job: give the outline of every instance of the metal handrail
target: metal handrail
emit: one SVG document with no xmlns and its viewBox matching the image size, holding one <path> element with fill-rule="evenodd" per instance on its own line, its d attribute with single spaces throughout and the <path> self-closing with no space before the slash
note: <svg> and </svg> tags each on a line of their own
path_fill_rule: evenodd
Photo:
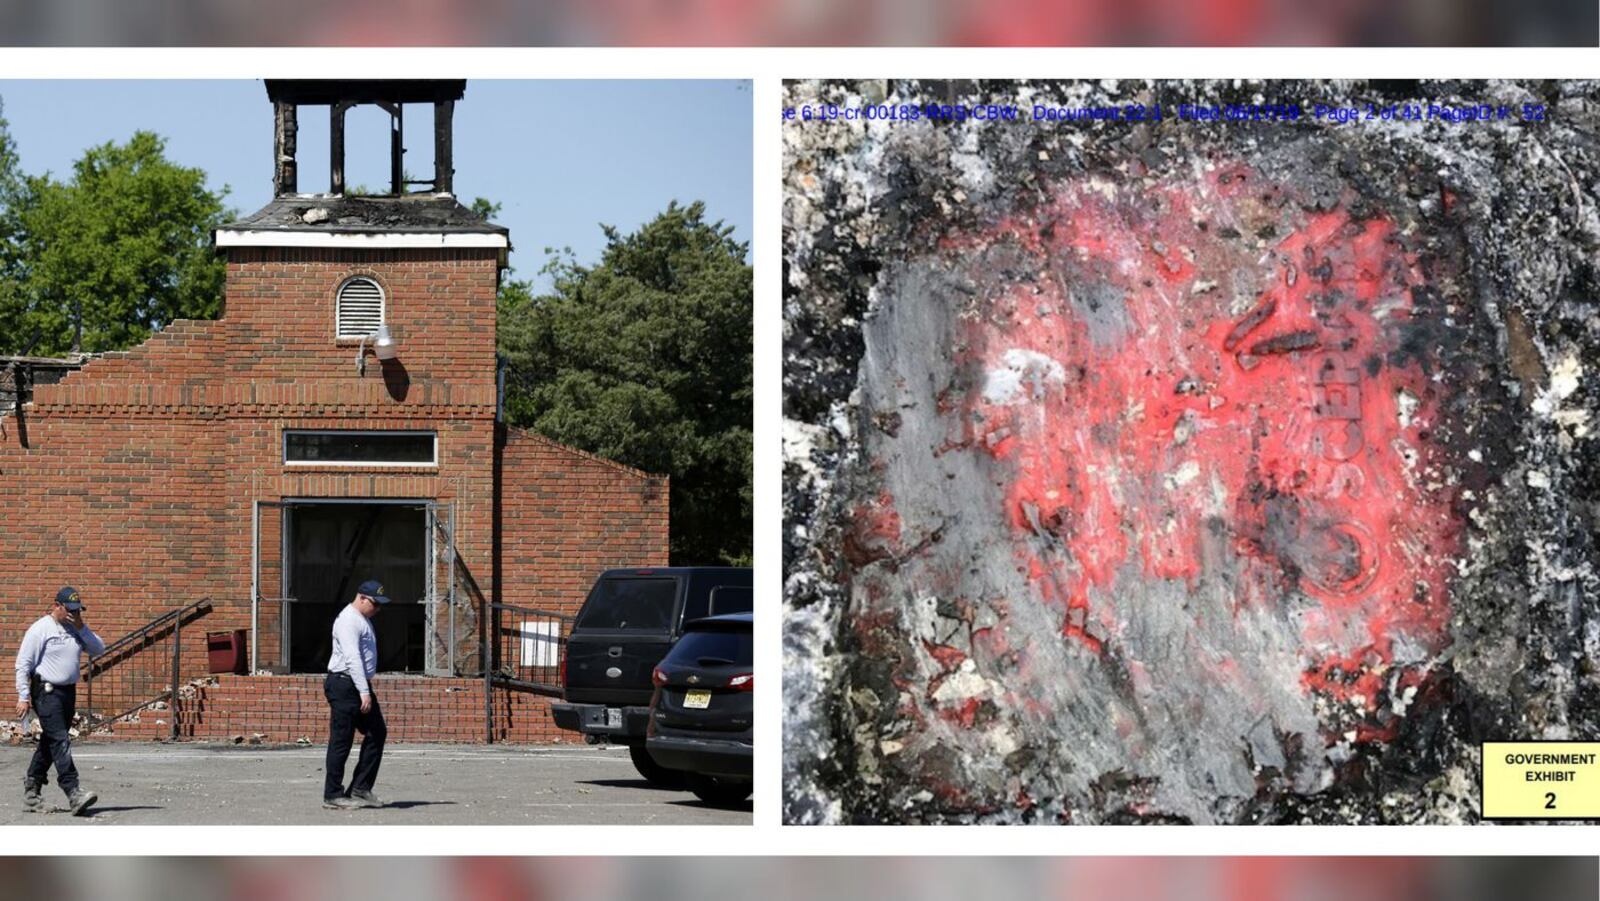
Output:
<svg viewBox="0 0 1600 901">
<path fill-rule="evenodd" d="M 492 603 L 490 606 L 492 610 L 501 611 L 508 611 L 533 617 L 539 617 L 559 620 L 565 623 L 570 622 L 574 617 L 568 614 L 564 614 L 559 612 L 498 603 Z"/>
<path fill-rule="evenodd" d="M 487 743 L 493 743 L 493 712 L 492 707 L 493 691 L 496 685 L 512 690 L 560 697 L 562 686 L 520 680 L 500 672 L 498 660 L 502 630 L 500 613 L 507 612 L 524 619 L 542 619 L 558 623 L 557 633 L 553 637 L 557 646 L 557 668 L 564 659 L 569 636 L 575 617 L 557 612 L 505 604 L 490 603 L 484 625 L 485 645 L 480 652 L 483 656 L 485 734 Z"/>
<path fill-rule="evenodd" d="M 185 616 L 194 612 L 211 609 L 211 598 L 208 596 L 183 607 L 163 613 L 105 646 L 101 653 L 92 657 L 84 664 L 82 673 L 86 691 L 85 711 L 92 728 L 94 719 L 93 702 L 93 682 L 96 672 L 103 672 L 114 662 L 120 662 L 127 659 L 128 654 L 143 648 L 145 644 L 135 646 L 135 642 L 148 642 L 153 633 L 171 624 L 173 645 L 169 686 L 168 690 L 110 717 L 99 717 L 100 722 L 114 722 L 163 700 L 171 699 L 170 736 L 178 738 L 179 728 L 177 715 L 178 685 L 181 668 L 181 630 Z M 117 661 L 109 661 L 110 657 L 117 657 Z"/>
<path fill-rule="evenodd" d="M 119 652 L 125 646 L 165 626 L 169 620 L 180 618 L 197 609 L 211 606 L 211 598 L 207 596 L 184 607 L 165 612 L 107 645 L 101 653 L 90 658 L 85 665 L 87 669 L 86 675 L 91 673 L 97 666 L 103 670 L 104 666 L 96 663 L 101 659 L 111 656 Z"/>
</svg>

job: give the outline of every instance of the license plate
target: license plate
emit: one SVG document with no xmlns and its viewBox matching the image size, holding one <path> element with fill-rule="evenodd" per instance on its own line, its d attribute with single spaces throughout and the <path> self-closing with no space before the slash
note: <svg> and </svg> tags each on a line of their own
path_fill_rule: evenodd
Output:
<svg viewBox="0 0 1600 901">
<path fill-rule="evenodd" d="M 685 695 L 684 707 L 691 709 L 704 709 L 708 708 L 711 700 L 712 694 L 711 690 L 697 689 L 687 691 Z"/>
<path fill-rule="evenodd" d="M 622 711 L 618 708 L 606 708 L 606 724 L 607 728 L 618 729 L 622 728 Z"/>
</svg>

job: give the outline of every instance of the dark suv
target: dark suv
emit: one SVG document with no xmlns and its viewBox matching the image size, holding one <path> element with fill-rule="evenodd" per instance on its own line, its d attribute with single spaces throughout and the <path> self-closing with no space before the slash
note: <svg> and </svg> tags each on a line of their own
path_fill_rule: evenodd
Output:
<svg viewBox="0 0 1600 901">
<path fill-rule="evenodd" d="M 599 577 L 578 614 L 567 643 L 563 680 L 563 701 L 550 705 L 556 726 L 583 733 L 589 742 L 628 744 L 635 767 L 647 780 L 664 785 L 680 785 L 683 775 L 654 763 L 644 746 L 653 690 L 652 671 L 677 641 L 686 622 L 726 613 L 745 612 L 752 610 L 752 572 L 750 568 L 702 567 L 654 567 L 608 570 Z"/>
<path fill-rule="evenodd" d="M 683 771 L 687 787 L 706 803 L 719 806 L 738 805 L 751 795 L 754 691 L 752 614 L 743 613 L 696 620 L 685 625 L 683 635 L 652 673 L 656 689 L 652 704 L 646 748 L 654 762 L 672 770 Z"/>
</svg>

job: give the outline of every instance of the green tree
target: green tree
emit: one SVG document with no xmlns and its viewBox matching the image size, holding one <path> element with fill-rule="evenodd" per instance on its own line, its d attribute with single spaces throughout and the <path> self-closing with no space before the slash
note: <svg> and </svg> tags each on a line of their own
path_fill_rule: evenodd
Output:
<svg viewBox="0 0 1600 901">
<path fill-rule="evenodd" d="M 705 221 L 703 203 L 670 207 L 631 235 L 602 225 L 608 243 L 597 265 L 578 266 L 568 254 L 552 254 L 544 271 L 554 278 L 551 292 L 536 295 L 527 282 L 506 280 L 499 301 L 499 348 L 508 361 L 507 419 L 559 441 L 647 471 L 671 475 L 671 556 L 674 564 L 749 564 L 752 552 L 752 271 L 746 260 L 748 246 L 731 238 L 731 227 Z"/>
<path fill-rule="evenodd" d="M 24 205 L 24 180 L 14 142 L 3 114 L 3 103 L 0 103 L 0 353 L 16 353 L 26 349 L 27 336 L 22 334 L 21 313 L 24 307 L 20 291 L 20 213 Z"/>
<path fill-rule="evenodd" d="M 175 318 L 213 319 L 220 310 L 225 267 L 210 247 L 210 232 L 231 214 L 222 204 L 225 193 L 208 190 L 203 170 L 178 165 L 165 157 L 165 140 L 150 132 L 137 132 L 124 144 L 109 143 L 91 148 L 75 163 L 70 181 L 60 182 L 48 176 L 24 176 L 7 207 L 11 233 L 4 235 L 10 265 L 0 274 L 7 284 L 0 291 L 1 350 L 14 353 L 31 345 L 35 354 L 63 354 L 77 347 L 90 353 L 134 346 Z"/>
<path fill-rule="evenodd" d="M 484 220 L 492 222 L 502 209 L 502 203 L 494 202 L 482 197 L 476 197 L 469 206 L 470 210 Z"/>
</svg>

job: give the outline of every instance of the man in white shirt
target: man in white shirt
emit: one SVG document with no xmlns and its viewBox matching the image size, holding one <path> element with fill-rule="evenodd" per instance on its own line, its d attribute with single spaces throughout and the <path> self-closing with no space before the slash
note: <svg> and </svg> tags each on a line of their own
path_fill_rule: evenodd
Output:
<svg viewBox="0 0 1600 901">
<path fill-rule="evenodd" d="M 332 651 L 325 681 L 325 695 L 330 706 L 330 731 L 325 767 L 324 806 L 335 810 L 384 806 L 372 792 L 381 762 L 387 727 L 371 684 L 377 665 L 376 636 L 370 621 L 380 606 L 389 603 L 381 583 L 369 579 L 358 588 L 355 598 L 337 617 L 332 627 Z M 343 785 L 344 769 L 357 730 L 363 735 L 361 750 L 348 791 Z"/>
<path fill-rule="evenodd" d="M 80 788 L 78 775 L 71 756 L 70 739 L 81 653 L 96 656 L 104 651 L 104 643 L 83 621 L 84 606 L 76 589 L 62 587 L 49 613 L 34 623 L 25 634 L 15 662 L 18 718 L 25 717 L 31 706 L 38 716 L 42 732 L 24 780 L 24 810 L 42 810 L 41 788 L 48 783 L 49 766 L 55 765 L 59 786 L 67 795 L 71 814 L 80 815 L 99 799 L 95 793 Z"/>
</svg>

